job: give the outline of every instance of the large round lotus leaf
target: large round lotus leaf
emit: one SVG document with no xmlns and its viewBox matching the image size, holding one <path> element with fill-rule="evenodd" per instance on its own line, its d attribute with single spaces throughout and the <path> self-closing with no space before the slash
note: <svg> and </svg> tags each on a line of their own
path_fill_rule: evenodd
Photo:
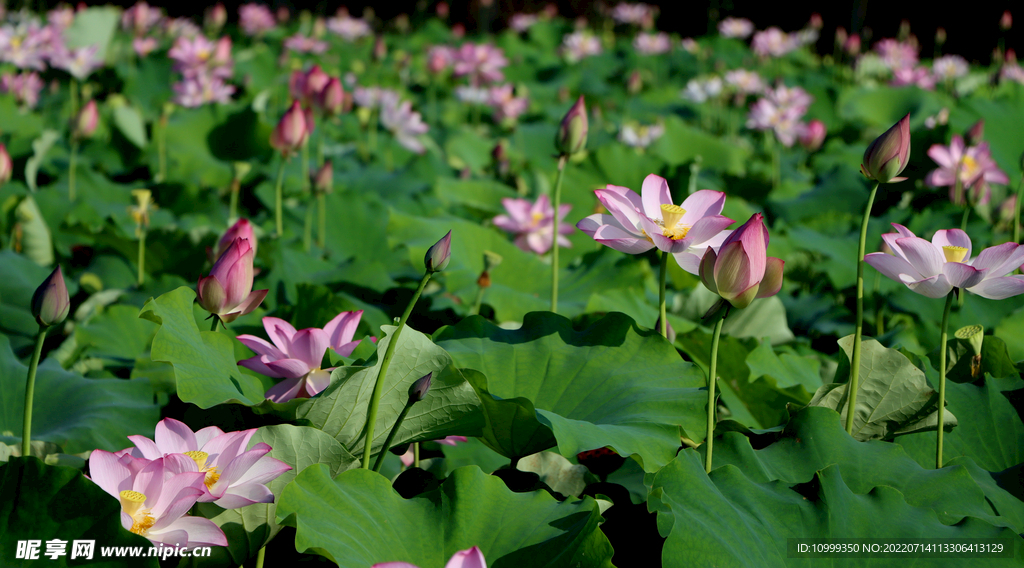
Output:
<svg viewBox="0 0 1024 568">
<path fill-rule="evenodd" d="M 438 489 L 405 501 L 382 475 L 363 469 L 347 471 L 332 480 L 326 465 L 314 465 L 302 471 L 281 495 L 277 510 L 278 522 L 296 527 L 295 549 L 321 554 L 344 568 L 364 568 L 379 562 L 408 562 L 421 567 L 441 566 L 457 551 L 479 546 L 491 568 L 537 568 L 548 567 L 611 568 L 612 548 L 598 526 L 601 519 L 595 500 L 558 502 L 546 492 L 512 493 L 498 477 L 489 476 L 473 466 L 456 469 Z"/>
<path fill-rule="evenodd" d="M 647 471 L 654 472 L 673 458 L 680 445 L 680 428 L 693 440 L 702 440 L 706 427 L 706 382 L 698 367 L 683 361 L 671 346 L 654 331 L 642 329 L 624 314 L 612 313 L 580 331 L 573 328 L 569 320 L 551 313 L 530 313 L 519 330 L 505 330 L 475 316 L 435 333 L 435 341 L 452 356 L 455 366 L 479 371 L 486 379 L 485 385 L 474 384 L 481 396 L 494 402 L 484 405 L 491 424 L 495 424 L 499 407 L 517 406 L 516 412 L 505 415 L 507 428 L 490 428 L 491 441 L 507 451 L 521 435 L 539 436 L 535 429 L 523 428 L 522 419 L 551 430 L 560 453 L 570 459 L 581 451 L 610 446 L 623 455 L 639 454 Z M 519 444 L 530 454 L 546 448 Z M 537 412 L 524 415 L 531 405 Z"/>
</svg>

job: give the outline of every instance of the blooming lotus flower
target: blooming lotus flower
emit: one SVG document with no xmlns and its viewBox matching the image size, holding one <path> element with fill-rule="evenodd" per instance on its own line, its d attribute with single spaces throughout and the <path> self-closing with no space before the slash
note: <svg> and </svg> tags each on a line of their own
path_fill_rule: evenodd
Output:
<svg viewBox="0 0 1024 568">
<path fill-rule="evenodd" d="M 655 7 L 644 3 L 633 3 L 621 2 L 612 9 L 611 14 L 612 18 L 617 22 L 621 24 L 630 24 L 640 26 L 646 28 L 652 26 L 655 13 Z"/>
<path fill-rule="evenodd" d="M 104 61 L 98 55 L 99 45 L 93 45 L 72 49 L 70 49 L 62 44 L 55 47 L 50 55 L 50 63 L 51 67 L 62 69 L 66 71 L 71 75 L 81 81 L 85 80 L 91 73 L 104 65 Z"/>
<path fill-rule="evenodd" d="M 482 553 L 478 547 L 475 546 L 470 549 L 457 552 L 454 554 L 445 566 L 445 568 L 486 568 L 486 562 Z M 386 562 L 374 564 L 371 568 L 419 568 L 416 565 L 404 562 Z"/>
<path fill-rule="evenodd" d="M 479 86 L 483 84 L 501 82 L 504 78 L 501 69 L 508 65 L 508 61 L 505 57 L 502 49 L 489 44 L 479 44 L 465 43 L 455 52 L 454 73 L 455 77 L 468 76 L 472 86 Z"/>
<path fill-rule="evenodd" d="M 905 168 L 909 161 L 910 141 L 909 113 L 872 142 L 865 151 L 861 171 L 865 176 L 881 183 L 892 183 L 906 180 L 906 177 L 897 177 Z"/>
<path fill-rule="evenodd" d="M 354 18 L 349 15 L 347 11 L 339 11 L 338 16 L 328 19 L 327 24 L 328 30 L 340 36 L 348 42 L 353 42 L 372 34 L 371 26 L 365 21 L 359 18 Z"/>
<path fill-rule="evenodd" d="M 412 110 L 411 102 L 405 101 L 400 103 L 396 101 L 391 105 L 386 100 L 382 107 L 380 118 L 382 124 L 394 135 L 397 142 L 410 151 L 420 154 L 424 153 L 426 149 L 422 142 L 418 139 L 419 135 L 425 134 L 429 128 L 422 120 L 421 114 Z"/>
<path fill-rule="evenodd" d="M 742 39 L 750 36 L 754 30 L 754 25 L 750 20 L 743 18 L 739 18 L 727 17 L 718 24 L 718 31 L 723 37 L 736 38 Z"/>
<path fill-rule="evenodd" d="M 181 454 L 175 454 L 149 461 L 94 449 L 90 456 L 89 463 L 92 480 L 107 493 L 120 500 L 122 526 L 133 533 L 143 536 L 156 543 L 181 547 L 210 546 L 227 546 L 227 540 L 222 530 L 208 518 L 184 516 L 204 492 L 205 473 L 188 470 L 191 459 Z"/>
<path fill-rule="evenodd" d="M 875 50 L 888 68 L 894 71 L 901 69 L 912 68 L 916 66 L 918 62 L 918 47 L 909 42 L 901 42 L 895 39 L 889 38 L 878 41 L 875 46 Z"/>
<path fill-rule="evenodd" d="M 893 223 L 896 232 L 881 236 L 895 254 L 873 253 L 865 255 L 865 261 L 886 276 L 927 297 L 938 298 L 946 296 L 954 288 L 961 288 L 988 299 L 1001 299 L 1024 293 L 1024 276 L 1005 276 L 1024 263 L 1024 248 L 1014 243 L 1006 243 L 983 250 L 977 257 L 971 258 L 971 241 L 966 233 L 958 229 L 938 230 L 930 242 L 917 236 L 904 226 Z"/>
<path fill-rule="evenodd" d="M 600 40 L 590 32 L 585 30 L 581 30 L 568 34 L 563 37 L 562 46 L 562 51 L 563 55 L 569 63 L 575 63 L 587 57 L 598 55 L 602 52 L 602 46 Z"/>
<path fill-rule="evenodd" d="M 769 238 L 767 229 L 763 223 L 763 215 L 757 212 L 742 226 L 731 234 L 722 244 L 718 253 L 709 246 L 699 264 L 699 275 L 705 287 L 717 294 L 736 308 L 745 308 L 756 298 L 770 297 L 778 293 L 781 288 L 784 263 L 781 259 L 765 256 Z"/>
<path fill-rule="evenodd" d="M 238 10 L 239 14 L 239 23 L 244 33 L 249 36 L 255 36 L 272 29 L 277 25 L 274 16 L 269 9 L 265 5 L 254 3 L 248 3 L 240 6 Z"/>
<path fill-rule="evenodd" d="M 764 57 L 771 56 L 776 57 L 780 57 L 796 49 L 799 45 L 797 38 L 783 31 L 779 28 L 774 26 L 762 31 L 755 33 L 753 37 L 751 46 L 754 53 L 759 56 Z"/>
<path fill-rule="evenodd" d="M 253 279 L 253 262 L 254 250 L 247 239 L 236 238 L 214 265 L 209 275 L 199 279 L 197 287 L 198 301 L 203 308 L 226 323 L 233 321 L 238 317 L 252 312 L 263 300 L 269 290 L 252 291 Z"/>
<path fill-rule="evenodd" d="M 216 426 L 207 427 L 193 433 L 186 424 L 171 418 L 167 418 L 156 424 L 155 441 L 140 435 L 128 436 L 135 446 L 117 453 L 119 457 L 127 455 L 137 459 L 154 460 L 178 454 L 188 457 L 192 462 L 182 461 L 175 462 L 172 468 L 182 471 L 203 473 L 202 494 L 196 499 L 200 502 L 213 502 L 224 509 L 235 509 L 255 503 L 273 503 L 274 495 L 265 484 L 291 469 L 289 465 L 268 455 L 272 448 L 266 443 L 255 444 L 251 450 L 245 450 L 256 429 L 226 433 Z"/>
<path fill-rule="evenodd" d="M 68 293 L 61 269 L 59 265 L 36 290 L 33 295 L 31 303 L 31 311 L 37 322 L 42 327 L 47 327 L 61 323 L 68 316 L 70 304 Z"/>
<path fill-rule="evenodd" d="M 976 146 L 965 147 L 964 139 L 958 135 L 954 135 L 949 146 L 935 144 L 929 148 L 928 154 L 940 167 L 930 172 L 925 179 L 926 184 L 933 187 L 951 186 L 951 199 L 956 203 L 962 203 L 963 196 L 953 195 L 958 177 L 961 183 L 961 190 L 968 189 L 979 183 L 990 183 L 1009 184 L 1009 179 L 1006 173 L 1000 169 L 993 159 L 987 142 L 983 142 Z"/>
<path fill-rule="evenodd" d="M 272 343 L 252 335 L 238 335 L 237 339 L 256 353 L 254 357 L 240 361 L 239 365 L 269 377 L 286 379 L 266 391 L 267 399 L 280 403 L 296 398 L 308 398 L 320 393 L 330 384 L 330 375 L 333 368 L 321 369 L 322 361 L 328 347 L 332 348 L 340 355 L 348 357 L 358 344 L 353 338 L 363 311 L 341 312 L 322 329 L 310 328 L 297 331 L 291 324 L 278 318 L 263 317 L 263 325 Z"/>
<path fill-rule="evenodd" d="M 639 53 L 646 55 L 656 55 L 666 53 L 671 50 L 671 40 L 668 34 L 663 32 L 645 33 L 637 34 L 633 41 L 633 47 Z"/>
<path fill-rule="evenodd" d="M 707 247 L 717 249 L 730 233 L 724 229 L 735 221 L 719 214 L 724 206 L 725 194 L 717 191 L 699 190 L 690 196 L 679 206 L 673 204 L 666 179 L 650 173 L 644 180 L 640 196 L 628 188 L 611 185 L 595 190 L 595 194 L 610 214 L 596 214 L 586 217 L 577 224 L 577 228 L 601 243 L 622 252 L 637 254 L 645 252 L 654 247 L 673 254 L 681 267 L 692 274 L 697 274 L 701 256 Z"/>
<path fill-rule="evenodd" d="M 494 217 L 493 221 L 496 226 L 515 235 L 515 245 L 525 251 L 543 255 L 551 249 L 553 241 L 552 234 L 554 211 L 547 195 L 542 195 L 533 203 L 526 199 L 503 198 L 502 202 L 508 214 Z M 562 204 L 559 212 L 558 245 L 564 247 L 571 247 L 571 243 L 563 235 L 572 233 L 573 227 L 562 222 L 573 206 L 566 204 Z"/>
</svg>

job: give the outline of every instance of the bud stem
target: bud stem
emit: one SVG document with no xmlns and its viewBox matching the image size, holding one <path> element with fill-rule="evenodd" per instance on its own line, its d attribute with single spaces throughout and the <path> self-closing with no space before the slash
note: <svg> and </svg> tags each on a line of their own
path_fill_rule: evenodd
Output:
<svg viewBox="0 0 1024 568">
<path fill-rule="evenodd" d="M 300 153 L 303 181 L 303 190 L 307 200 L 307 207 L 304 221 L 303 244 L 303 251 L 309 253 L 312 243 L 313 204 L 309 162 L 310 155 L 309 150 L 309 140 L 307 136 L 306 140 L 302 145 Z"/>
<path fill-rule="evenodd" d="M 275 223 L 276 237 L 280 239 L 283 235 L 283 214 L 282 210 L 283 196 L 283 184 L 284 170 L 287 159 L 282 157 L 279 165 L 275 189 Z"/>
<path fill-rule="evenodd" d="M 667 329 L 666 298 L 666 287 L 668 263 L 667 261 L 668 251 L 662 251 L 661 258 L 659 289 L 659 312 L 660 316 L 659 323 L 659 332 L 663 337 L 668 338 Z"/>
<path fill-rule="evenodd" d="M 943 313 L 940 336 L 940 355 L 939 373 L 940 373 L 938 394 L 939 398 L 938 402 L 937 425 L 936 462 L 936 469 L 941 469 L 943 466 L 943 440 L 944 428 L 943 424 L 944 416 L 945 394 L 945 386 L 947 359 L 946 355 L 947 333 L 947 326 L 953 299 L 956 294 L 958 289 L 954 287 L 947 296 Z"/>
<path fill-rule="evenodd" d="M 388 340 L 388 344 L 384 354 L 368 407 L 367 418 L 365 429 L 364 449 L 362 463 L 362 469 L 370 469 L 370 460 L 377 412 L 388 369 L 401 333 L 414 307 L 431 276 L 431 272 L 427 271 L 402 316 L 394 333 Z"/>
<path fill-rule="evenodd" d="M 145 252 L 146 230 L 140 227 L 138 246 L 138 266 L 137 283 L 140 288 L 143 285 L 144 281 Z"/>
<path fill-rule="evenodd" d="M 712 340 L 708 384 L 707 429 L 706 440 L 705 469 L 706 473 L 710 473 L 712 466 L 712 458 L 713 440 L 715 425 L 715 407 L 716 405 L 715 388 L 717 377 L 717 360 L 721 331 L 726 317 L 731 306 L 727 303 L 725 307 L 725 312 L 720 319 L 716 322 Z"/>
<path fill-rule="evenodd" d="M 240 178 L 236 176 L 232 181 L 230 187 L 229 215 L 228 222 L 229 227 L 235 223 L 238 219 L 237 211 L 238 207 L 238 201 L 240 189 Z"/>
<path fill-rule="evenodd" d="M 216 332 L 218 323 L 221 319 L 215 314 L 213 314 L 212 318 L 213 322 L 211 326 L 211 330 L 210 331 Z"/>
<path fill-rule="evenodd" d="M 322 192 L 317 195 L 318 219 L 318 227 L 317 246 L 322 249 L 325 247 L 326 237 L 326 195 Z"/>
<path fill-rule="evenodd" d="M 28 371 L 25 394 L 24 415 L 22 442 L 22 457 L 26 457 L 30 455 L 31 428 L 34 393 L 34 387 L 38 365 L 45 338 L 48 328 L 40 326 L 36 341 L 35 349 L 32 357 Z"/>
<path fill-rule="evenodd" d="M 864 286 L 863 279 L 865 250 L 868 226 L 874 199 L 880 184 L 876 182 L 869 195 L 862 222 L 858 251 L 857 274 L 856 323 L 854 338 L 854 343 L 850 374 L 846 423 L 846 430 L 851 436 L 853 432 L 853 422 L 855 414 L 857 393 L 859 385 L 859 376 L 861 352 L 861 339 L 863 327 L 863 298 Z"/>
<path fill-rule="evenodd" d="M 395 436 L 406 416 L 409 410 L 415 402 L 413 400 L 409 400 L 403 408 L 398 417 L 394 425 L 390 431 L 379 454 L 373 466 L 373 472 L 379 472 L 385 456 L 387 452 L 391 447 Z"/>
<path fill-rule="evenodd" d="M 553 205 L 554 215 L 553 213 L 552 258 L 552 281 L 551 312 L 557 313 L 559 274 L 559 255 L 558 236 L 559 214 L 561 199 L 561 190 L 564 170 L 568 156 L 563 155 L 558 158 L 558 171 L 554 190 Z"/>
</svg>

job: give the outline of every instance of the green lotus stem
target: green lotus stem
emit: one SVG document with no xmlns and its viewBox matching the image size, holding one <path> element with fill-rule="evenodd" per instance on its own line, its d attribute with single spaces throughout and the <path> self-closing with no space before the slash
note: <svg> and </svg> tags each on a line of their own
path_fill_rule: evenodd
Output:
<svg viewBox="0 0 1024 568">
<path fill-rule="evenodd" d="M 1020 213 L 1022 194 L 1024 191 L 1024 175 L 1022 175 L 1022 179 L 1018 185 L 1014 210 L 1013 242 L 1019 244 L 1020 242 Z"/>
<path fill-rule="evenodd" d="M 232 181 L 230 190 L 229 213 L 228 226 L 232 225 L 238 218 L 237 212 L 240 189 L 240 183 L 237 178 Z"/>
<path fill-rule="evenodd" d="M 482 305 L 482 302 L 485 291 L 485 287 L 478 287 L 478 290 L 474 300 L 474 302 L 469 315 L 479 315 L 479 312 Z"/>
<path fill-rule="evenodd" d="M 218 316 L 215 313 L 212 317 L 213 322 L 211 328 L 210 332 L 211 331 L 215 332 L 217 329 L 217 325 L 220 321 Z"/>
<path fill-rule="evenodd" d="M 256 563 L 256 568 L 263 568 L 265 556 L 265 547 L 261 547 L 258 553 Z"/>
<path fill-rule="evenodd" d="M 283 237 L 283 215 L 282 211 L 283 203 L 283 185 L 284 169 L 287 159 L 283 157 L 279 164 L 276 181 L 275 194 L 275 225 L 277 238 Z"/>
<path fill-rule="evenodd" d="M 876 183 L 870 192 L 862 222 L 859 243 L 857 269 L 856 322 L 853 351 L 850 374 L 846 423 L 845 427 L 848 433 L 852 436 L 857 394 L 859 384 L 859 373 L 861 354 L 861 347 L 863 324 L 864 261 L 868 226 L 873 203 L 880 183 Z"/>
<path fill-rule="evenodd" d="M 873 294 L 876 301 L 876 336 L 880 336 L 884 334 L 884 320 L 883 315 L 884 301 L 883 297 L 879 294 L 881 275 L 882 274 L 877 271 L 873 289 Z"/>
<path fill-rule="evenodd" d="M 166 132 L 168 117 L 166 108 L 157 123 L 156 137 L 158 160 L 158 172 L 154 179 L 158 183 L 162 182 L 166 179 L 167 164 L 166 141 Z"/>
<path fill-rule="evenodd" d="M 326 237 L 326 196 L 323 192 L 317 195 L 318 217 L 318 227 L 317 246 L 322 249 L 325 247 Z"/>
<path fill-rule="evenodd" d="M 415 401 L 410 400 L 403 408 L 398 417 L 394 425 L 390 431 L 385 441 L 384 445 L 375 462 L 372 471 L 379 472 L 386 454 L 390 448 L 396 434 L 409 411 Z"/>
<path fill-rule="evenodd" d="M 25 396 L 23 429 L 22 442 L 22 456 L 26 457 L 30 455 L 31 428 L 34 393 L 34 388 L 37 370 L 45 338 L 47 332 L 47 328 L 41 326 L 37 335 L 35 349 L 30 364 L 27 377 Z"/>
<path fill-rule="evenodd" d="M 79 98 L 78 91 L 78 84 L 76 79 L 72 78 L 69 85 L 70 112 L 71 120 L 73 121 L 77 118 L 78 110 L 78 102 Z"/>
<path fill-rule="evenodd" d="M 420 468 L 421 465 L 420 460 L 420 443 L 418 442 L 413 443 L 413 448 L 414 458 L 413 467 Z"/>
<path fill-rule="evenodd" d="M 947 327 L 949 315 L 954 297 L 957 293 L 958 289 L 954 287 L 947 296 L 944 308 L 941 326 L 940 345 L 940 357 L 939 370 L 940 374 L 939 391 L 938 411 L 937 415 L 938 421 L 936 449 L 936 469 L 941 469 L 943 462 L 942 456 L 943 452 L 943 439 L 944 429 L 943 425 L 944 415 L 946 368 L 947 364 L 946 355 L 947 333 Z"/>
<path fill-rule="evenodd" d="M 553 212 L 552 271 L 551 312 L 557 313 L 559 276 L 559 249 L 557 239 L 558 235 L 559 213 L 561 201 L 561 190 L 564 170 L 567 160 L 567 156 L 559 156 L 558 165 L 558 171 L 555 184 L 553 200 Z"/>
<path fill-rule="evenodd" d="M 669 253 L 662 250 L 660 268 L 659 291 L 659 332 L 663 337 L 667 338 L 666 290 L 666 286 L 668 266 L 667 258 Z"/>
<path fill-rule="evenodd" d="M 729 307 L 727 304 L 724 315 L 716 322 L 712 340 L 710 365 L 708 379 L 707 435 L 707 442 L 705 460 L 705 467 L 706 473 L 710 473 L 712 468 L 712 460 L 713 438 L 715 426 L 715 388 L 717 377 L 717 358 L 721 332 L 725 318 L 728 314 Z"/>
<path fill-rule="evenodd" d="M 398 324 L 393 336 L 390 337 L 372 393 L 368 408 L 362 464 L 362 469 L 370 469 L 370 460 L 375 424 L 379 403 L 388 369 L 401 333 L 414 307 L 431 276 L 431 272 L 427 271 L 410 301 Z"/>
<path fill-rule="evenodd" d="M 138 271 L 137 280 L 138 286 L 142 286 L 144 282 L 145 251 L 146 231 L 142 228 L 139 233 L 138 250 Z"/>
<path fill-rule="evenodd" d="M 966 232 L 968 220 L 971 209 L 969 202 L 965 207 L 964 212 L 961 223 L 961 230 Z"/>
<path fill-rule="evenodd" d="M 367 140 L 368 149 L 367 157 L 368 159 L 375 153 L 377 145 L 377 131 L 378 127 L 376 111 L 372 111 L 370 117 L 368 125 Z"/>
<path fill-rule="evenodd" d="M 76 171 L 77 157 L 79 142 L 73 138 L 71 144 L 68 175 L 68 195 L 69 201 L 75 201 L 76 197 Z"/>
</svg>

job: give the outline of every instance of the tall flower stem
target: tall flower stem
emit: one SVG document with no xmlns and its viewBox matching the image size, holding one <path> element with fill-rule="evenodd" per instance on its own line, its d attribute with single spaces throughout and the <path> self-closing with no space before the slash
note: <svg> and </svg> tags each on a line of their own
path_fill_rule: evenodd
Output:
<svg viewBox="0 0 1024 568">
<path fill-rule="evenodd" d="M 284 170 L 287 159 L 282 157 L 279 166 L 276 180 L 275 191 L 275 226 L 277 239 L 283 237 L 283 184 Z"/>
<path fill-rule="evenodd" d="M 662 250 L 660 267 L 659 290 L 659 333 L 664 337 L 668 338 L 667 329 L 666 298 L 666 287 L 668 263 L 668 252 Z"/>
<path fill-rule="evenodd" d="M 421 468 L 420 461 L 420 442 L 413 442 L 413 448 L 414 458 L 413 467 L 417 468 Z"/>
<path fill-rule="evenodd" d="M 870 192 L 862 222 L 859 242 L 857 270 L 856 322 L 853 351 L 850 374 L 849 389 L 846 423 L 846 431 L 852 435 L 857 393 L 859 385 L 859 377 L 864 310 L 863 306 L 864 284 L 864 261 L 868 226 L 873 204 L 879 185 L 877 182 Z"/>
<path fill-rule="evenodd" d="M 71 143 L 68 176 L 68 197 L 71 202 L 75 201 L 76 197 L 76 171 L 78 148 L 79 144 L 78 140 L 73 138 Z"/>
<path fill-rule="evenodd" d="M 561 190 L 564 170 L 568 157 L 564 155 L 559 157 L 558 164 L 558 171 L 554 188 L 553 205 L 553 213 L 552 273 L 551 312 L 557 313 L 559 276 L 559 255 L 558 236 L 559 214 L 561 199 Z"/>
<path fill-rule="evenodd" d="M 307 199 L 307 207 L 304 221 L 303 240 L 303 251 L 309 252 L 312 242 L 312 229 L 313 215 L 312 209 L 313 205 L 312 200 L 310 171 L 309 168 L 309 145 L 308 140 L 302 145 L 300 154 L 303 180 L 303 189 Z"/>
<path fill-rule="evenodd" d="M 238 218 L 237 212 L 240 189 L 240 180 L 236 176 L 232 181 L 230 186 L 229 207 L 229 212 L 228 223 L 230 227 Z"/>
<path fill-rule="evenodd" d="M 949 315 L 954 297 L 957 293 L 958 288 L 953 288 L 947 296 L 943 313 L 940 336 L 939 391 L 938 410 L 937 417 L 938 421 L 936 449 L 936 469 L 941 469 L 943 465 L 943 438 L 944 430 L 943 426 L 945 398 L 945 388 L 947 365 L 946 351 L 947 337 L 947 327 Z"/>
<path fill-rule="evenodd" d="M 379 454 L 373 466 L 373 471 L 379 472 L 386 454 L 390 448 L 396 434 L 414 402 L 411 399 L 403 408 L 398 417 L 394 425 L 390 431 Z"/>
<path fill-rule="evenodd" d="M 140 228 L 138 246 L 138 267 L 137 280 L 138 286 L 142 286 L 144 282 L 145 266 L 145 252 L 146 230 Z"/>
<path fill-rule="evenodd" d="M 326 195 L 322 192 L 317 195 L 318 219 L 318 227 L 317 246 L 323 249 L 326 241 Z"/>
<path fill-rule="evenodd" d="M 971 209 L 971 205 L 968 202 L 965 206 L 964 212 L 962 217 L 961 226 L 962 231 L 966 232 L 967 226 L 968 221 Z"/>
<path fill-rule="evenodd" d="M 26 457 L 30 455 L 31 428 L 34 393 L 34 388 L 37 370 L 47 330 L 45 327 L 40 327 L 36 340 L 35 349 L 30 364 L 27 377 L 25 396 L 23 429 L 22 440 L 22 456 Z"/>
<path fill-rule="evenodd" d="M 388 369 L 400 336 L 412 311 L 422 292 L 431 277 L 429 270 L 425 274 L 402 316 L 394 333 L 390 338 L 382 360 L 380 370 L 376 380 L 369 404 L 365 429 L 364 450 L 362 461 L 362 469 L 369 469 L 374 430 L 380 398 L 382 393 Z"/>
<path fill-rule="evenodd" d="M 211 327 L 211 331 L 215 332 L 217 330 L 217 326 L 220 321 L 220 319 L 217 315 L 213 315 L 212 318 L 213 321 Z"/>
<path fill-rule="evenodd" d="M 706 473 L 710 473 L 712 466 L 712 460 L 713 438 L 715 426 L 715 388 L 717 377 L 717 358 L 721 332 L 725 318 L 728 315 L 729 307 L 727 304 L 724 315 L 716 322 L 712 340 L 710 365 L 708 379 L 707 433 L 705 464 Z"/>
<path fill-rule="evenodd" d="M 256 568 L 263 568 L 264 565 L 265 553 L 266 552 L 265 547 L 261 547 L 258 553 L 256 563 Z"/>
</svg>

